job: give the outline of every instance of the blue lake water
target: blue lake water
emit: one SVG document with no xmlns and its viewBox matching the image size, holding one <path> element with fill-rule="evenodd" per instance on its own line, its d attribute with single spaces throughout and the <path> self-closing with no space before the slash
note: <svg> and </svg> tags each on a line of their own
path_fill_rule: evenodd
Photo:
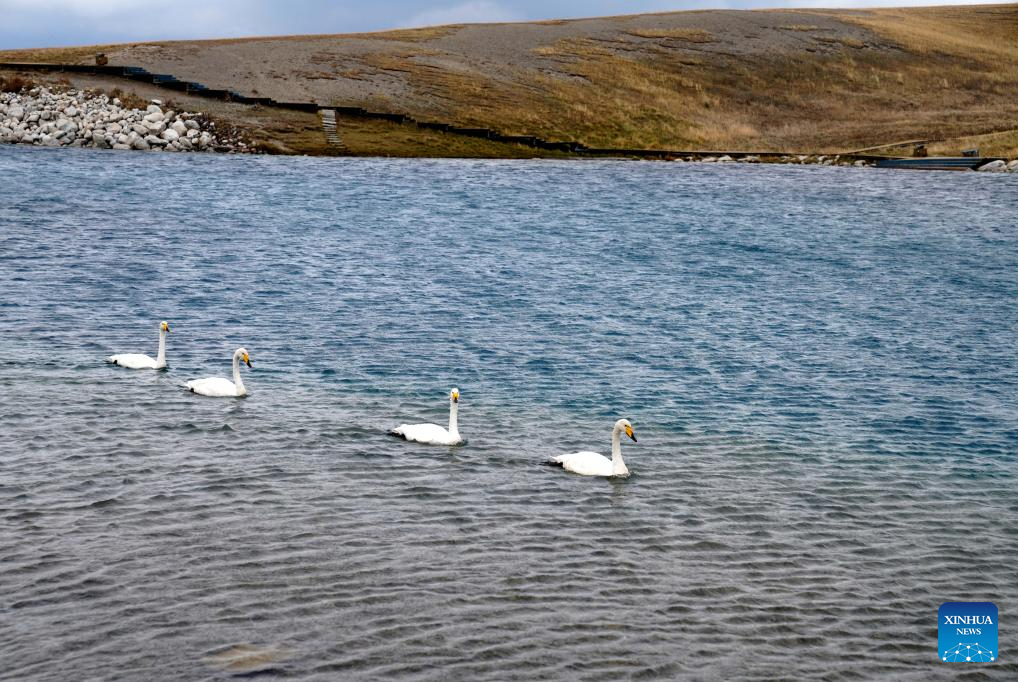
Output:
<svg viewBox="0 0 1018 682">
<path fill-rule="evenodd" d="M 362 160 L 97 153 L 8 147 L 0 156 L 0 679 L 226 679 L 236 675 L 302 679 L 860 679 L 954 679 L 960 670 L 1004 680 L 1018 671 L 1018 429 L 1018 176 L 773 166 L 726 166 L 620 162 Z M 944 601 L 993 601 L 1000 609 L 1000 661 L 964 668 L 937 659 L 937 608 Z M 632 477 L 624 482 L 585 478 L 540 465 L 547 456 L 586 448 L 608 453 L 611 426 L 619 416 L 632 420 L 640 442 L 622 445 Z M 428 447 L 391 439 L 385 431 L 404 421 L 446 421 L 450 387 L 459 386 L 462 448 Z M 180 388 L 186 379 L 229 374 L 232 351 L 243 344 L 252 354 L 245 400 L 201 398 Z M 170 321 L 166 372 L 128 371 L 102 362 L 112 352 L 154 353 L 159 319 Z"/>
</svg>

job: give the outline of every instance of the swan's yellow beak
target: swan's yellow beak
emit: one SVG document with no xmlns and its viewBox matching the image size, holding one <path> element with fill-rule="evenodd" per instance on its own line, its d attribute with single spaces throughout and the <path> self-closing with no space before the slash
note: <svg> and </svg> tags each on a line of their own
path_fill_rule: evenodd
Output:
<svg viewBox="0 0 1018 682">
<path fill-rule="evenodd" d="M 458 403 L 459 397 L 459 392 L 455 390 L 452 394 L 452 398 L 453 402 Z"/>
<path fill-rule="evenodd" d="M 627 425 L 625 427 L 625 431 L 628 437 L 629 437 L 635 442 L 637 442 L 637 439 L 631 426 Z"/>
<path fill-rule="evenodd" d="M 246 353 L 244 353 L 243 358 L 244 361 L 250 369 L 252 366 L 249 355 Z"/>
<path fill-rule="evenodd" d="M 170 330 L 168 323 L 164 322 L 162 324 L 162 330 L 166 332 L 169 332 Z"/>
</svg>

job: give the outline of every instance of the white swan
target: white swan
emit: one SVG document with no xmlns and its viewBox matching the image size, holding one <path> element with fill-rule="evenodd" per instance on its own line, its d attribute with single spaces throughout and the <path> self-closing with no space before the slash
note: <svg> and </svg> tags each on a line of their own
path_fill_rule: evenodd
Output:
<svg viewBox="0 0 1018 682">
<path fill-rule="evenodd" d="M 165 355 L 165 347 L 166 335 L 169 331 L 169 327 L 167 321 L 162 321 L 160 325 L 158 351 L 157 356 L 155 359 L 143 354 L 116 354 L 106 358 L 107 362 L 130 369 L 161 369 L 167 366 Z"/>
<path fill-rule="evenodd" d="M 238 348 L 233 355 L 233 381 L 218 377 L 213 377 L 188 381 L 185 385 L 191 392 L 212 397 L 242 397 L 247 393 L 241 378 L 239 364 L 242 359 L 248 367 L 252 366 L 248 352 L 243 348 Z"/>
<path fill-rule="evenodd" d="M 616 477 L 629 477 L 629 471 L 624 462 L 621 453 L 620 435 L 623 430 L 635 443 L 637 440 L 631 424 L 627 419 L 620 419 L 615 423 L 612 433 L 612 456 L 611 460 L 598 453 L 586 451 L 560 455 L 551 458 L 548 464 L 559 465 L 568 471 L 587 476 Z"/>
<path fill-rule="evenodd" d="M 448 430 L 436 424 L 429 423 L 408 425 L 403 424 L 393 429 L 390 434 L 411 441 L 428 444 L 443 445 L 457 445 L 463 442 L 458 431 L 457 413 L 459 396 L 459 388 L 453 388 L 450 392 L 450 413 Z"/>
</svg>

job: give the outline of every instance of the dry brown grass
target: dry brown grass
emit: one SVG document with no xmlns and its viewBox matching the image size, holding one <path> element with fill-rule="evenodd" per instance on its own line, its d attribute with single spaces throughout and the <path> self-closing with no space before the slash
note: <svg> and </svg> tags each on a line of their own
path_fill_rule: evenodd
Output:
<svg viewBox="0 0 1018 682">
<path fill-rule="evenodd" d="M 443 26 L 437 26 L 358 34 L 359 38 L 400 42 L 417 43 L 427 42 L 450 35 L 461 29 L 463 25 L 447 25 Z"/>
<path fill-rule="evenodd" d="M 678 40 L 693 43 L 707 43 L 714 42 L 718 39 L 713 34 L 706 30 L 693 28 L 677 28 L 675 29 L 631 29 L 626 31 L 627 34 L 638 37 L 649 38 L 662 38 Z"/>
<path fill-rule="evenodd" d="M 1018 130 L 1011 130 L 1002 132 L 980 135 L 959 137 L 928 145 L 928 152 L 932 155 L 944 155 L 953 156 L 960 155 L 963 150 L 976 148 L 982 156 L 998 156 L 1013 159 L 1018 158 Z"/>
<path fill-rule="evenodd" d="M 36 81 L 28 77 L 18 74 L 10 74 L 8 75 L 0 74 L 0 92 L 18 93 L 36 86 Z"/>
</svg>

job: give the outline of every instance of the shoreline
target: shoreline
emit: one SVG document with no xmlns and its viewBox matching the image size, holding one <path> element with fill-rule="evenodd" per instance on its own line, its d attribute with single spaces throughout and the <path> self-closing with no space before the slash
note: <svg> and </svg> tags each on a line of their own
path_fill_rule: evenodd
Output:
<svg viewBox="0 0 1018 682">
<path fill-rule="evenodd" d="M 591 148 L 574 141 L 549 142 L 529 135 L 507 136 L 488 128 L 458 128 L 450 124 L 419 121 L 409 115 L 311 103 L 282 103 L 266 98 L 249 98 L 230 90 L 210 90 L 201 84 L 181 81 L 172 76 L 151 74 L 137 67 L 48 64 L 0 64 L 0 143 L 111 148 L 120 150 L 308 155 L 308 151 L 283 148 L 272 140 L 253 140 L 250 132 L 233 125 L 231 138 L 224 140 L 205 139 L 217 126 L 207 111 L 189 112 L 173 122 L 180 130 L 166 132 L 167 125 L 146 118 L 162 116 L 163 98 L 151 98 L 147 104 L 129 88 L 125 96 L 137 107 L 129 113 L 113 113 L 111 135 L 102 127 L 97 131 L 62 119 L 74 100 L 85 109 L 120 108 L 120 100 L 94 88 L 76 88 L 67 75 L 104 76 L 149 84 L 155 89 L 181 92 L 203 103 L 221 103 L 254 111 L 283 112 L 315 117 L 320 146 L 314 155 L 344 157 L 452 158 L 552 158 L 587 159 L 608 158 L 686 163 L 751 163 L 867 167 L 895 161 L 899 168 L 917 167 L 930 170 L 968 170 L 1018 173 L 1018 159 L 973 156 L 971 162 L 959 157 L 892 156 L 867 153 L 881 148 L 892 149 L 911 145 L 926 152 L 921 140 L 875 146 L 854 152 L 799 153 L 784 151 L 748 151 Z M 361 119 L 394 127 L 425 129 L 434 136 L 467 138 L 502 147 L 474 154 L 468 149 L 459 154 L 391 153 L 350 150 L 338 134 L 341 126 Z M 10 107 L 37 109 L 35 97 L 51 104 L 58 98 L 62 104 L 29 122 L 36 126 L 27 130 L 28 121 L 9 114 Z M 190 130 L 196 120 L 202 120 L 206 130 L 200 130 L 202 145 L 192 149 Z M 52 75 L 48 81 L 29 78 L 27 72 L 34 69 Z M 101 114 L 103 127 L 111 118 L 110 110 Z M 59 131 L 45 124 L 56 117 Z M 133 130 L 117 124 L 126 117 Z M 118 86 L 110 92 L 122 93 Z M 937 165 L 938 160 L 951 162 Z"/>
</svg>

